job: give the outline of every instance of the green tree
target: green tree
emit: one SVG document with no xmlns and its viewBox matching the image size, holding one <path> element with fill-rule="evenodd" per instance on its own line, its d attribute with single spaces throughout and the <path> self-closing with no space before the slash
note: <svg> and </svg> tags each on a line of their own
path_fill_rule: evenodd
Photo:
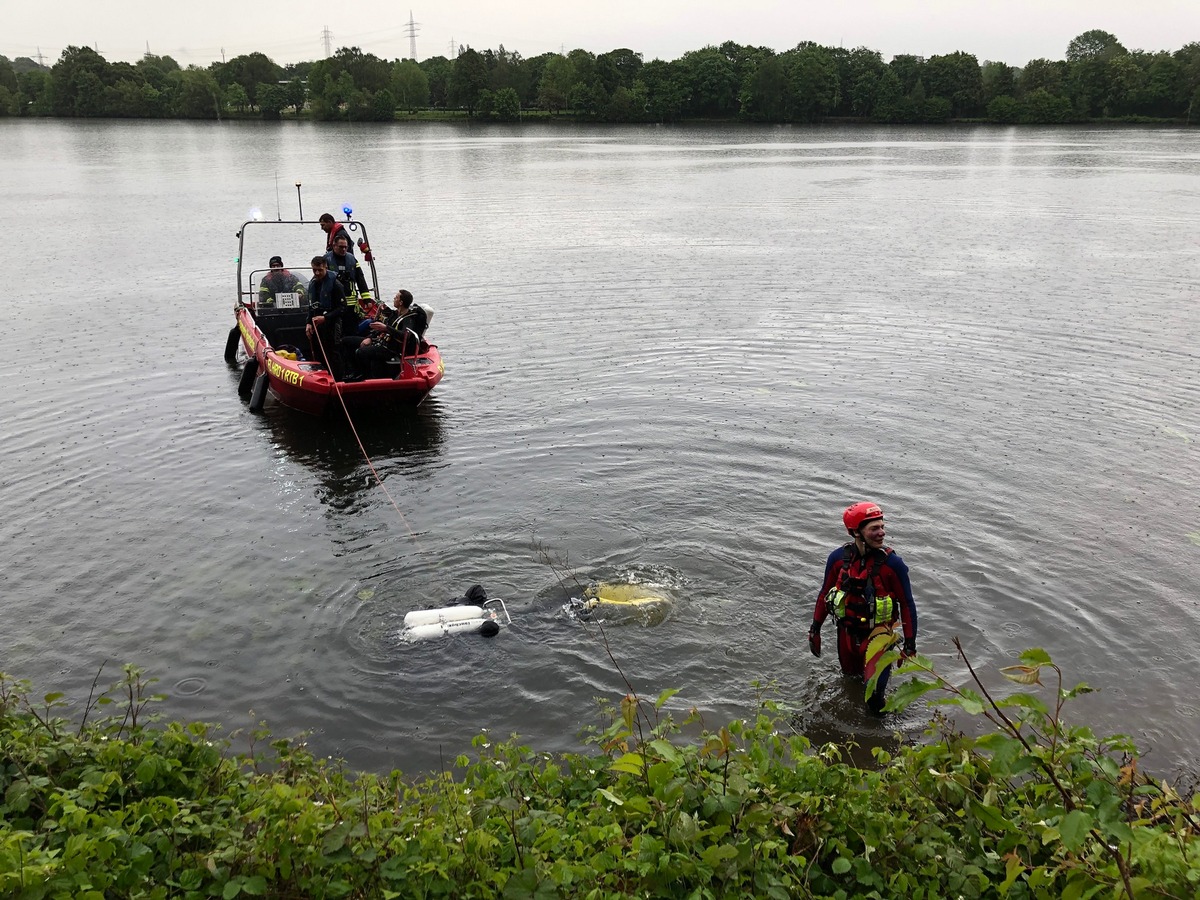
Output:
<svg viewBox="0 0 1200 900">
<path fill-rule="evenodd" d="M 626 48 L 619 48 L 597 57 L 597 65 L 600 66 L 603 59 L 603 69 L 615 73 L 617 80 L 616 84 L 606 85 L 612 93 L 618 85 L 632 89 L 643 64 L 643 55 Z"/>
<path fill-rule="evenodd" d="M 1020 98 L 1042 88 L 1052 95 L 1063 95 L 1068 68 L 1065 62 L 1039 58 L 1030 61 L 1018 72 L 1016 85 L 1017 89 L 1016 96 Z"/>
<path fill-rule="evenodd" d="M 263 83 L 256 86 L 256 95 L 258 99 L 258 106 L 263 118 L 269 120 L 279 120 L 284 107 L 288 105 L 286 89 L 282 85 L 275 83 Z"/>
<path fill-rule="evenodd" d="M 149 97 L 143 89 L 149 86 L 132 79 L 124 78 L 105 90 L 105 105 L 108 115 L 114 117 L 142 118 L 153 117 L 155 112 L 148 101 Z"/>
<path fill-rule="evenodd" d="M 1148 115 L 1167 117 L 1185 115 L 1187 103 L 1179 102 L 1183 99 L 1178 88 L 1182 80 L 1182 67 L 1174 56 L 1164 51 L 1153 54 L 1134 54 L 1145 73 L 1135 104 L 1138 110 Z"/>
<path fill-rule="evenodd" d="M 874 109 L 882 77 L 887 68 L 878 52 L 864 47 L 859 47 L 854 49 L 847 55 L 841 77 L 842 104 L 850 115 L 863 117 L 870 116 Z"/>
<path fill-rule="evenodd" d="M 371 120 L 376 121 L 394 121 L 397 104 L 395 95 L 389 89 L 385 88 L 375 92 L 371 97 Z"/>
<path fill-rule="evenodd" d="M 537 105 L 541 108 L 556 113 L 567 106 L 571 88 L 574 82 L 574 67 L 566 57 L 553 53 L 545 62 L 539 84 L 537 99 Z"/>
<path fill-rule="evenodd" d="M 236 82 L 243 88 L 251 106 L 259 107 L 260 103 L 257 95 L 258 85 L 263 84 L 276 84 L 282 77 L 282 69 L 265 55 L 259 52 L 235 56 L 223 65 L 218 65 L 217 70 L 214 74 L 219 84 L 224 88 Z"/>
<path fill-rule="evenodd" d="M 815 122 L 832 112 L 840 101 L 840 81 L 836 65 L 826 49 L 814 44 L 809 44 L 788 54 L 787 71 L 793 114 L 806 122 Z"/>
<path fill-rule="evenodd" d="M 1066 53 L 1066 58 L 1069 63 L 1074 63 L 1093 59 L 1110 58 L 1115 55 L 1122 55 L 1127 52 L 1116 37 L 1110 33 L 1098 29 L 1085 32 L 1075 37 L 1069 42 Z"/>
<path fill-rule="evenodd" d="M 1072 107 L 1068 98 L 1052 94 L 1044 88 L 1038 88 L 1020 99 L 1019 120 L 1023 124 L 1060 124 L 1072 120 Z"/>
<path fill-rule="evenodd" d="M 175 112 L 179 117 L 202 119 L 220 118 L 221 88 L 213 74 L 196 66 L 190 66 L 177 75 L 180 77 L 180 88 Z"/>
<path fill-rule="evenodd" d="M 1018 121 L 1020 113 L 1020 108 L 1017 100 L 1009 95 L 1002 95 L 992 98 L 987 107 L 987 117 L 990 122 L 1001 124 L 1012 124 Z"/>
<path fill-rule="evenodd" d="M 741 116 L 749 120 L 767 122 L 785 122 L 789 117 L 789 81 L 781 58 L 773 53 L 761 58 L 756 67 L 747 77 L 739 96 Z"/>
<path fill-rule="evenodd" d="M 636 82 L 632 89 L 619 85 L 613 92 L 604 113 L 605 120 L 610 122 L 623 123 L 641 121 L 643 117 L 645 102 L 644 86 Z"/>
<path fill-rule="evenodd" d="M 409 59 L 395 62 L 393 68 L 392 83 L 392 91 L 397 101 L 397 106 L 412 111 L 428 105 L 430 92 L 428 78 L 417 63 Z"/>
<path fill-rule="evenodd" d="M 233 82 L 224 89 L 224 101 L 226 108 L 230 108 L 240 113 L 244 113 L 250 101 L 245 89 L 239 82 Z"/>
<path fill-rule="evenodd" d="M 664 122 L 677 121 L 682 115 L 684 106 L 689 96 L 688 74 L 679 61 L 666 62 L 656 59 L 644 65 L 639 75 L 639 82 L 644 88 L 646 99 L 645 110 L 650 120 Z"/>
<path fill-rule="evenodd" d="M 302 112 L 306 102 L 306 98 L 307 91 L 304 83 L 298 76 L 288 81 L 283 85 L 288 105 L 292 107 L 298 116 Z"/>
<path fill-rule="evenodd" d="M 51 92 L 53 114 L 57 116 L 92 116 L 103 115 L 103 92 L 109 67 L 106 61 L 91 48 L 68 46 L 51 69 Z"/>
<path fill-rule="evenodd" d="M 11 63 L 6 57 L 0 56 L 0 86 L 8 90 L 14 97 L 18 89 L 17 74 Z"/>
<path fill-rule="evenodd" d="M 443 108 L 449 106 L 448 97 L 449 82 L 452 71 L 452 63 L 444 56 L 435 56 L 420 62 L 420 67 L 428 80 L 429 92 L 429 104 L 434 107 Z"/>
<path fill-rule="evenodd" d="M 1069 94 L 1079 114 L 1085 116 L 1104 115 L 1106 110 L 1123 103 L 1130 74 L 1123 63 L 1114 65 L 1115 60 L 1127 56 L 1128 52 L 1112 34 L 1098 29 L 1080 34 L 1069 43 L 1067 53 L 1070 75 L 1068 83 Z"/>
<path fill-rule="evenodd" d="M 989 61 L 983 64 L 981 68 L 983 103 L 988 106 L 995 98 L 1002 96 L 1016 97 L 1016 69 L 1001 62 Z"/>
<path fill-rule="evenodd" d="M 19 98 L 17 92 L 11 90 L 6 86 L 0 84 L 0 117 L 15 116 L 19 114 Z"/>
<path fill-rule="evenodd" d="M 896 55 L 887 66 L 898 76 L 903 94 L 908 96 L 915 89 L 917 82 L 921 80 L 925 62 L 923 58 L 911 55 Z"/>
<path fill-rule="evenodd" d="M 480 92 L 488 89 L 489 75 L 485 62 L 481 54 L 468 47 L 455 60 L 452 67 L 449 86 L 449 102 L 453 106 L 466 108 L 468 115 L 473 115 L 475 108 L 478 104 Z"/>
<path fill-rule="evenodd" d="M 520 99 L 515 87 L 505 87 L 496 92 L 493 115 L 501 121 L 517 121 L 520 117 Z"/>
<path fill-rule="evenodd" d="M 706 117 L 726 117 L 736 115 L 738 110 L 738 95 L 739 83 L 734 66 L 725 55 L 715 47 L 710 46 L 685 53 L 678 63 L 686 74 L 688 91 L 687 108 L 691 114 Z"/>
<path fill-rule="evenodd" d="M 906 121 L 907 109 L 907 103 L 903 87 L 899 76 L 895 70 L 889 66 L 884 71 L 881 76 L 876 95 L 876 100 L 872 110 L 872 117 L 875 121 L 894 124 Z"/>
<path fill-rule="evenodd" d="M 331 76 L 337 79 L 343 71 L 348 74 L 356 87 L 362 91 L 373 92 L 390 87 L 392 75 L 392 66 L 373 54 L 365 53 L 358 47 L 343 47 L 327 60 Z"/>
<path fill-rule="evenodd" d="M 51 76 L 47 71 L 39 70 L 29 70 L 18 74 L 18 98 L 20 109 L 22 115 L 42 116 L 49 116 L 53 114 L 52 107 L 52 97 Z"/>
<path fill-rule="evenodd" d="M 926 63 L 922 75 L 926 90 L 932 96 L 945 98 L 950 102 L 951 116 L 958 118 L 974 116 L 980 112 L 983 93 L 982 75 L 975 55 L 959 51 L 951 54 L 931 57 Z"/>
</svg>

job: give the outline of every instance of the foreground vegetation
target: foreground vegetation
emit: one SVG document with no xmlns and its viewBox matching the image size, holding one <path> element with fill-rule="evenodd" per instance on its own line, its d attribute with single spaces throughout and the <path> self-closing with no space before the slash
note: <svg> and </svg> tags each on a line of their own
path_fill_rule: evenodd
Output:
<svg viewBox="0 0 1200 900">
<path fill-rule="evenodd" d="M 145 55 L 138 63 L 110 63 L 89 47 L 68 47 L 51 68 L 25 57 L 0 60 L 0 115 L 217 119 L 232 115 L 279 119 L 287 111 L 319 120 L 394 121 L 398 110 L 412 114 L 420 110 L 463 111 L 472 119 L 515 121 L 531 113 L 602 122 L 667 122 L 701 119 L 773 123 L 818 122 L 833 118 L 892 123 L 936 123 L 956 120 L 1038 124 L 1103 120 L 1200 122 L 1200 42 L 1190 42 L 1174 52 L 1130 50 L 1108 31 L 1090 30 L 1070 40 L 1063 60 L 1033 59 L 1017 67 L 1001 61 L 982 61 L 965 50 L 927 58 L 901 53 L 886 63 L 879 52 L 866 47 L 847 49 L 803 41 L 783 52 L 731 42 L 690 51 L 674 61 L 643 60 L 643 55 L 625 47 L 597 55 L 582 49 L 527 58 L 504 49 L 477 51 L 466 46 L 453 58 L 384 60 L 357 47 L 343 48 L 329 58 L 281 67 L 261 52 L 246 54 L 205 67 L 182 67 L 169 56 Z"/>
<path fill-rule="evenodd" d="M 669 692 L 650 705 L 630 694 L 591 737 L 589 754 L 550 755 L 482 734 L 449 771 L 419 779 L 358 774 L 313 756 L 302 744 L 252 735 L 249 751 L 235 757 L 205 724 L 156 726 L 147 715 L 149 682 L 132 666 L 111 691 L 89 701 L 78 723 L 64 720 L 61 694 L 31 700 L 28 685 L 0 675 L 0 895 L 22 898 L 189 897 L 777 897 L 1195 897 L 1200 879 L 1196 802 L 1139 773 L 1134 748 L 1125 737 L 1101 738 L 1062 721 L 1062 705 L 1088 688 L 1063 689 L 1059 669 L 1036 649 L 1004 673 L 1019 685 L 1038 685 L 1049 674 L 1049 704 L 1027 692 L 994 701 L 979 681 L 972 690 L 947 684 L 920 657 L 903 670 L 916 676 L 898 687 L 889 704 L 899 709 L 924 694 L 990 720 L 992 730 L 975 739 L 938 724 L 924 745 L 876 755 L 877 767 L 868 771 L 847 764 L 836 747 L 813 748 L 790 730 L 774 703 L 764 702 L 754 718 L 689 738 L 664 711 Z"/>
</svg>

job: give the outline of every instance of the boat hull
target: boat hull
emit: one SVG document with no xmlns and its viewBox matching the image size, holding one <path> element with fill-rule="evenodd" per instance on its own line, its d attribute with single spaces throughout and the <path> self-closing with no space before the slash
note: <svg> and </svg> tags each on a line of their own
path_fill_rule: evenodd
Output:
<svg viewBox="0 0 1200 900">
<path fill-rule="evenodd" d="M 368 408 L 411 407 L 419 405 L 444 376 L 444 364 L 436 345 L 425 345 L 427 349 L 415 355 L 407 356 L 396 365 L 396 377 L 349 382 L 335 382 L 323 365 L 309 360 L 291 359 L 273 347 L 248 307 L 242 306 L 236 312 L 238 330 L 245 353 L 257 359 L 259 372 L 268 376 L 270 393 L 283 405 L 308 414 L 321 415 L 331 410 Z"/>
</svg>

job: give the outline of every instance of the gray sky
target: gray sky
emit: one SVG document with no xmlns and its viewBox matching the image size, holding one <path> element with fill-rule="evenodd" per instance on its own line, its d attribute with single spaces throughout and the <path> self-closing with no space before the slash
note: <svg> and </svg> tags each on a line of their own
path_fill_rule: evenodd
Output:
<svg viewBox="0 0 1200 900">
<path fill-rule="evenodd" d="M 408 5 L 370 0 L 202 0 L 196 3 L 167 0 L 4 0 L 0 7 L 0 55 L 36 57 L 39 50 L 50 65 L 69 44 L 94 46 L 110 61 L 135 61 L 146 51 L 170 55 L 182 64 L 200 64 L 261 50 L 280 64 L 323 57 L 322 30 L 330 29 L 333 49 L 352 45 L 386 59 L 409 56 L 408 22 L 410 13 L 417 24 L 417 59 L 450 54 L 451 41 L 480 50 L 502 46 L 528 57 L 549 51 L 563 52 L 580 47 L 598 54 L 624 46 L 651 58 L 675 59 L 687 51 L 729 40 L 783 51 L 806 39 L 827 45 L 876 49 L 888 60 L 901 52 L 928 57 L 958 50 L 1019 66 L 1034 58 L 1062 59 L 1070 38 L 1096 27 L 1114 34 L 1129 49 L 1173 51 L 1200 38 L 1200 0 L 922 0 L 607 0 L 603 3 L 573 3 L 569 0 L 411 0 Z"/>
</svg>

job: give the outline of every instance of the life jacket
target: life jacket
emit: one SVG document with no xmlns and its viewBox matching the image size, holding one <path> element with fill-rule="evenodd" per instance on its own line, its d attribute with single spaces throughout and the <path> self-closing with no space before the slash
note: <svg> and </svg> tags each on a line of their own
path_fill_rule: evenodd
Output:
<svg viewBox="0 0 1200 900">
<path fill-rule="evenodd" d="M 345 237 L 348 243 L 348 249 L 354 247 L 354 242 L 347 228 L 340 222 L 335 222 L 329 233 L 328 232 L 326 249 L 328 253 L 333 250 L 336 238 L 340 235 Z"/>
<path fill-rule="evenodd" d="M 888 594 L 879 573 L 882 565 L 893 551 L 889 546 L 869 553 L 869 559 L 864 559 L 853 541 L 843 547 L 843 557 L 837 581 L 826 595 L 826 602 L 832 610 L 839 625 L 868 631 L 878 624 L 886 624 L 895 621 L 899 610 L 895 599 Z"/>
<path fill-rule="evenodd" d="M 315 277 L 310 284 L 310 314 L 322 314 L 332 312 L 343 304 L 334 299 L 333 292 L 333 285 L 339 282 L 335 273 L 329 270 L 323 280 L 318 281 Z"/>
</svg>

